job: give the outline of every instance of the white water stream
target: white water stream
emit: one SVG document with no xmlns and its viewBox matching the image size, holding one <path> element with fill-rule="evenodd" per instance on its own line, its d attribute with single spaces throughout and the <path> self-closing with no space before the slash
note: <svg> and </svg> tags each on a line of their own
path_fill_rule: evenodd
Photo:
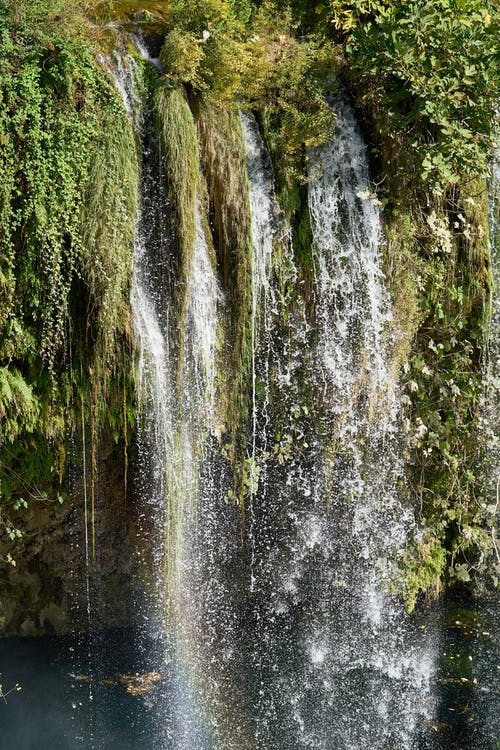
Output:
<svg viewBox="0 0 500 750">
<path fill-rule="evenodd" d="M 281 346 L 259 347 L 259 332 L 255 338 L 258 377 L 273 378 L 288 413 L 278 432 L 267 415 L 269 383 L 264 383 L 265 401 L 254 407 L 253 456 L 265 457 L 250 532 L 254 553 L 252 581 L 257 641 L 252 661 L 259 681 L 258 748 L 310 748 L 315 750 L 404 747 L 416 747 L 422 721 L 434 711 L 431 688 L 435 657 L 435 646 L 423 644 L 420 631 L 388 589 L 414 525 L 412 513 L 401 504 L 397 483 L 403 479 L 403 464 L 400 454 L 400 415 L 396 384 L 390 381 L 387 347 L 392 315 L 381 269 L 381 235 L 379 206 L 369 190 L 366 150 L 347 104 L 336 101 L 336 135 L 329 144 L 310 154 L 311 176 L 309 203 L 313 239 L 315 323 L 311 327 L 300 304 L 290 311 L 292 326 L 284 336 L 276 319 L 275 339 L 281 338 Z M 249 168 L 255 268 L 266 269 L 271 228 L 275 222 L 273 205 L 269 198 L 269 178 L 263 181 L 261 169 Z M 264 309 L 281 305 L 266 274 L 260 286 L 267 299 Z M 276 440 L 277 465 L 270 466 L 263 447 Z M 248 152 L 255 155 L 255 138 L 247 125 L 245 129 Z M 311 401 L 303 398 L 311 390 L 317 413 L 311 414 Z M 256 321 L 262 330 L 269 329 L 270 320 Z"/>
<path fill-rule="evenodd" d="M 353 112 L 341 99 L 335 101 L 335 137 L 331 142 L 310 154 L 310 171 L 309 207 L 312 223 L 320 355 L 331 398 L 331 407 L 344 414 L 356 400 L 359 389 L 367 387 L 372 398 L 381 395 L 390 385 L 385 350 L 392 317 L 387 293 L 384 288 L 381 267 L 381 227 L 378 201 L 370 189 L 365 146 L 357 129 Z"/>
<path fill-rule="evenodd" d="M 274 197 L 271 165 L 255 121 L 243 114 L 242 123 L 247 150 L 252 222 L 252 406 L 249 451 L 256 480 L 248 498 L 249 515 L 246 530 L 250 559 L 239 546 L 237 513 L 223 501 L 232 482 L 216 446 L 217 339 L 224 304 L 199 202 L 195 209 L 196 235 L 183 303 L 176 302 L 169 267 L 165 197 L 158 142 L 143 119 L 139 126 L 145 137 L 132 292 L 133 320 L 138 342 L 140 405 L 138 487 L 143 492 L 144 529 L 152 520 L 152 560 L 157 580 L 158 609 L 153 624 L 166 655 L 164 668 L 171 671 L 171 703 L 162 705 L 165 729 L 159 728 L 159 747 L 264 750 L 284 749 L 348 750 L 414 747 L 419 720 L 432 712 L 430 688 L 434 651 L 418 644 L 416 627 L 386 590 L 414 520 L 400 502 L 396 485 L 401 476 L 398 391 L 390 379 L 386 350 L 392 317 L 381 271 L 379 208 L 370 194 L 365 149 L 348 106 L 337 102 L 337 134 L 330 144 L 311 154 L 309 205 L 313 238 L 313 321 L 296 283 L 298 277 L 293 252 Z M 133 63 L 126 59 L 115 66 L 116 84 L 133 119 L 140 109 L 133 83 Z M 281 244 L 283 275 L 279 291 L 272 274 L 272 261 L 277 242 Z M 168 619 L 164 637 L 160 619 L 167 611 Z"/>
</svg>

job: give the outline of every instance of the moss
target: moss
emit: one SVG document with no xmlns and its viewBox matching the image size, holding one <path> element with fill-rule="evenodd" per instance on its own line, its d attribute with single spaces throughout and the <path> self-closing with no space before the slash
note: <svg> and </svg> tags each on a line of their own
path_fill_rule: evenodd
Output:
<svg viewBox="0 0 500 750">
<path fill-rule="evenodd" d="M 231 385 L 220 390 L 224 415 L 233 456 L 243 452 L 246 442 L 246 422 L 250 400 L 250 378 L 252 354 L 252 251 L 246 156 L 241 124 L 236 110 L 219 107 L 196 96 L 191 100 L 198 128 L 204 170 L 207 180 L 215 247 L 217 251 L 229 312 L 225 341 L 225 361 L 223 378 Z"/>
<path fill-rule="evenodd" d="M 456 233 L 457 243 L 457 275 L 467 291 L 467 297 L 478 316 L 482 319 L 484 300 L 488 298 L 491 290 L 490 253 L 488 238 L 488 211 L 486 178 L 481 176 L 465 177 L 461 179 L 457 188 L 450 196 L 450 213 Z"/>
<path fill-rule="evenodd" d="M 482 350 L 490 290 L 490 282 L 484 180 L 479 176 L 472 178 L 465 176 L 441 195 L 430 196 L 417 175 L 396 179 L 408 157 L 404 141 L 390 141 L 375 130 L 371 135 L 376 139 L 378 155 L 376 180 L 383 180 L 383 193 L 386 204 L 384 219 L 386 242 L 384 250 L 385 269 L 392 294 L 397 332 L 393 354 L 393 368 L 401 373 L 408 407 L 409 431 L 409 481 L 413 504 L 424 528 L 425 538 L 434 540 L 431 545 L 418 543 L 409 551 L 406 564 L 407 604 L 412 609 L 418 589 L 437 596 L 442 587 L 464 579 L 464 567 L 471 572 L 480 568 L 488 546 L 485 515 L 481 507 L 478 475 L 480 403 L 482 388 Z"/>
<path fill-rule="evenodd" d="M 184 342 L 183 337 L 185 327 L 183 323 L 186 314 L 187 296 L 186 291 L 189 283 L 196 232 L 196 203 L 200 195 L 200 156 L 194 120 L 187 99 L 180 90 L 169 86 L 157 88 L 155 99 L 155 113 L 163 151 L 163 163 L 166 175 L 167 197 L 170 207 L 170 233 L 177 248 L 179 270 L 175 293 L 179 336 L 179 357 L 178 384 L 182 378 Z"/>
<path fill-rule="evenodd" d="M 179 297 L 183 298 L 189 274 L 196 231 L 195 222 L 195 208 L 197 196 L 200 164 L 200 156 L 193 117 L 185 96 L 177 88 L 163 87 L 157 92 L 155 104 L 164 155 L 163 162 L 166 170 L 168 197 L 172 207 L 171 216 L 171 226 L 178 243 L 180 255 L 181 285 Z"/>
<path fill-rule="evenodd" d="M 261 128 L 273 162 L 277 201 L 282 213 L 283 226 L 290 228 L 290 233 L 275 240 L 275 245 L 272 262 L 274 276 L 279 286 L 281 294 L 300 305 L 298 291 L 299 285 L 290 286 L 290 274 L 288 254 L 288 242 L 292 242 L 294 258 L 294 272 L 299 271 L 301 295 L 305 301 L 309 317 L 313 316 L 313 301 L 314 272 L 312 246 L 313 242 L 308 203 L 306 152 L 303 148 L 293 156 L 292 162 L 283 153 L 283 143 L 277 131 L 279 127 L 279 117 L 277 113 L 271 114 L 265 110 L 259 113 Z M 283 313 L 287 318 L 291 311 L 283 307 Z"/>
<path fill-rule="evenodd" d="M 45 494 L 58 496 L 61 472 L 60 447 L 81 416 L 81 393 L 87 421 L 92 424 L 92 455 L 100 428 L 115 420 L 111 382 L 123 384 L 117 373 L 131 362 L 130 326 L 128 305 L 135 224 L 138 167 L 131 124 L 112 82 L 96 60 L 97 47 L 91 39 L 90 27 L 77 7 L 65 4 L 63 18 L 58 0 L 29 5 L 7 3 L 7 11 L 0 19 L 2 38 L 0 133 L 2 148 L 0 158 L 3 180 L 0 207 L 0 362 L 4 394 L 14 396 L 4 400 L 0 438 L 0 491 L 5 519 L 9 517 L 9 504 L 21 497 L 35 500 Z"/>
<path fill-rule="evenodd" d="M 404 581 L 403 586 L 406 605 L 409 612 L 413 612 L 419 592 L 425 592 L 429 598 L 435 598 L 441 593 L 447 564 L 447 552 L 438 538 L 428 534 L 423 540 L 419 540 L 412 551 L 411 555 L 407 556 L 404 566 Z"/>
</svg>

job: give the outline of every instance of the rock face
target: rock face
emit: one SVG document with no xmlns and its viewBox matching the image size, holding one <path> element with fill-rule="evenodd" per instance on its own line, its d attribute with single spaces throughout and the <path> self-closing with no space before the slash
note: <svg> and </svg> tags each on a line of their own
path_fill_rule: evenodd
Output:
<svg viewBox="0 0 500 750">
<path fill-rule="evenodd" d="M 135 550 L 133 514 L 124 479 L 123 450 L 110 444 L 102 444 L 99 452 L 95 488 L 95 551 L 92 555 L 92 535 L 90 490 L 87 482 L 88 521 L 86 546 L 83 476 L 81 469 L 71 471 L 64 504 L 33 502 L 24 518 L 24 534 L 11 553 L 16 562 L 16 567 L 3 562 L 0 572 L 0 636 L 17 636 L 61 635 L 75 630 L 85 630 L 128 625 L 141 589 L 138 554 Z M 6 551 L 0 550 L 0 555 L 5 559 Z"/>
</svg>

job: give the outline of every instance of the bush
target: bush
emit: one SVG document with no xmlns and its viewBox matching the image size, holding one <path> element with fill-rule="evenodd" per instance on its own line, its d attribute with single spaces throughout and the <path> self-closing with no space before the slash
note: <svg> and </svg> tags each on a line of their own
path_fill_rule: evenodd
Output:
<svg viewBox="0 0 500 750">
<path fill-rule="evenodd" d="M 486 160 L 492 148 L 492 129 L 499 92 L 498 61 L 498 19 L 495 15 L 493 3 L 476 0 L 428 0 L 424 2 L 371 2 L 367 0 L 341 1 L 330 2 L 330 22 L 344 34 L 352 75 L 359 78 L 359 86 L 365 90 L 362 98 L 374 113 L 380 131 L 394 137 L 403 134 L 420 171 L 421 178 L 437 192 L 459 181 L 460 175 L 484 172 Z"/>
</svg>

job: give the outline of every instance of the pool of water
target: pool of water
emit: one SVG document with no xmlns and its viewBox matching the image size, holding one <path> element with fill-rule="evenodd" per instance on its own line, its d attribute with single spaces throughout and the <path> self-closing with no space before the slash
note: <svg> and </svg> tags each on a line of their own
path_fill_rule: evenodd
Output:
<svg viewBox="0 0 500 750">
<path fill-rule="evenodd" d="M 183 681 L 180 669 L 164 658 L 163 645 L 133 630 L 120 630 L 83 637 L 28 639 L 5 639 L 0 642 L 0 678 L 5 694 L 18 683 L 22 689 L 11 693 L 0 704 L 0 748 L 7 750 L 69 750 L 73 748 L 88 750 L 226 750 L 213 742 L 203 725 L 202 696 L 195 700 Z M 427 611 L 427 627 L 439 639 L 440 645 L 435 687 L 438 709 L 433 720 L 421 726 L 414 748 L 401 748 L 397 750 L 498 750 L 500 746 L 500 662 L 499 653 L 500 621 L 497 603 L 487 602 L 473 607 L 462 598 L 456 597 Z M 287 736 L 282 750 L 296 750 L 293 738 Z M 233 678 L 247 683 L 248 673 Z M 327 750 L 344 750 L 333 746 Z"/>
<path fill-rule="evenodd" d="M 28 639 L 7 639 L 0 642 L 1 681 L 5 693 L 17 683 L 21 686 L 21 691 L 11 693 L 0 707 L 1 747 L 21 750 L 39 750 L 81 748 L 120 748 L 124 750 L 151 747 L 150 732 L 155 727 L 154 704 L 145 696 L 135 696 L 127 692 L 124 675 L 152 672 L 154 667 L 142 649 L 136 648 L 134 634 L 129 630 L 92 636 L 90 639 L 81 637 Z"/>
</svg>

